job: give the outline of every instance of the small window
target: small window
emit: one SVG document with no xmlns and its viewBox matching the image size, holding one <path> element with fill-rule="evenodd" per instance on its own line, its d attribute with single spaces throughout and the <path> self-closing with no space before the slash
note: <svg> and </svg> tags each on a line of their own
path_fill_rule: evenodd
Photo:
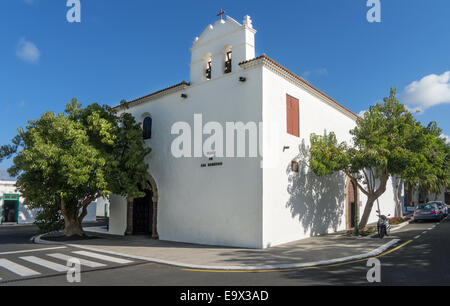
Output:
<svg viewBox="0 0 450 306">
<path fill-rule="evenodd" d="M 294 136 L 299 137 L 299 100 L 295 98 L 288 95 L 287 96 L 286 101 L 287 123 L 287 133 Z"/>
<path fill-rule="evenodd" d="M 232 51 L 228 51 L 226 54 L 225 64 L 225 68 L 224 73 L 231 73 L 232 71 Z"/>
<path fill-rule="evenodd" d="M 210 80 L 211 79 L 212 65 L 211 61 L 210 59 L 207 63 L 207 67 L 205 72 L 205 76 L 207 80 Z"/>
<path fill-rule="evenodd" d="M 143 136 L 144 140 L 149 139 L 151 139 L 152 129 L 152 118 L 150 117 L 146 117 L 143 122 Z"/>
</svg>

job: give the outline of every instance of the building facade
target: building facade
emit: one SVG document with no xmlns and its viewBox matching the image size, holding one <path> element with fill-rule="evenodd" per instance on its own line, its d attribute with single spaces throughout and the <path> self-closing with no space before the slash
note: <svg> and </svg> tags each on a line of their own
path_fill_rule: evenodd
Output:
<svg viewBox="0 0 450 306">
<path fill-rule="evenodd" d="M 365 195 L 355 191 L 349 179 L 339 173 L 326 177 L 316 177 L 307 166 L 310 133 L 322 134 L 334 131 L 340 141 L 351 141 L 349 131 L 354 127 L 357 115 L 266 55 L 255 57 L 255 30 L 249 16 L 245 16 L 242 24 L 227 16 L 206 28 L 200 37 L 196 38 L 191 49 L 190 80 L 129 102 L 127 109 L 118 107 L 119 112 L 127 111 L 143 124 L 145 142 L 152 150 L 148 157 L 148 178 L 151 188 L 141 200 L 111 195 L 109 232 L 116 235 L 145 234 L 164 240 L 203 244 L 255 248 L 265 248 L 312 236 L 352 228 L 354 213 L 363 214 Z M 389 187 L 380 200 L 382 214 L 394 214 L 393 189 Z M 376 221 L 375 211 L 370 217 L 369 222 Z"/>
<path fill-rule="evenodd" d="M 18 192 L 15 185 L 15 181 L 1 180 L 0 183 L 0 214 L 1 224 L 26 224 L 33 223 L 35 220 L 36 211 L 29 209 L 23 205 L 23 199 Z"/>
</svg>

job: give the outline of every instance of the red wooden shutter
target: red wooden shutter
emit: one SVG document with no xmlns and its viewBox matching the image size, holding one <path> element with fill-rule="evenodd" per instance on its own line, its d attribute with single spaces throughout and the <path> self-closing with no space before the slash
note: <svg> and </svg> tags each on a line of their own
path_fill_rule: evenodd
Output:
<svg viewBox="0 0 450 306">
<path fill-rule="evenodd" d="M 287 133 L 297 137 L 299 137 L 299 100 L 288 95 L 287 96 L 286 100 L 287 122 Z"/>
</svg>

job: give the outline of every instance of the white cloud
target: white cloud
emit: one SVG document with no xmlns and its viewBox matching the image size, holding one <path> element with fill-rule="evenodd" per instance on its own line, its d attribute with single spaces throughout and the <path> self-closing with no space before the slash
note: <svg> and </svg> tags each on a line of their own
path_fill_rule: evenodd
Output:
<svg viewBox="0 0 450 306">
<path fill-rule="evenodd" d="M 405 88 L 401 95 L 401 98 L 404 103 L 408 105 L 409 109 L 422 111 L 430 107 L 440 104 L 450 103 L 450 71 L 447 71 L 440 75 L 433 74 L 425 76 L 421 80 L 413 82 L 407 86 Z"/>
<path fill-rule="evenodd" d="M 450 136 L 443 134 L 440 136 L 446 140 L 446 143 L 450 144 Z"/>
<path fill-rule="evenodd" d="M 19 41 L 16 51 L 16 56 L 24 61 L 32 63 L 37 61 L 40 57 L 40 52 L 39 50 L 33 42 L 27 41 L 23 38 Z"/>
</svg>

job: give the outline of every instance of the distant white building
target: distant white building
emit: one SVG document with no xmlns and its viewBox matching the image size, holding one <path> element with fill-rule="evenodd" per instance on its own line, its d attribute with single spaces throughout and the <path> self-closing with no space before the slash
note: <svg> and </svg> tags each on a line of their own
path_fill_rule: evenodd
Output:
<svg viewBox="0 0 450 306">
<path fill-rule="evenodd" d="M 34 222 L 37 211 L 36 209 L 30 209 L 23 205 L 23 199 L 15 186 L 16 182 L 14 181 L 10 181 L 0 180 L 0 224 L 30 224 Z M 85 222 L 89 222 L 96 221 L 96 204 L 95 202 L 88 205 L 88 213 L 84 220 Z"/>
<path fill-rule="evenodd" d="M 326 177 L 316 177 L 307 166 L 307 154 L 311 133 L 322 134 L 333 131 L 340 141 L 351 141 L 350 130 L 355 127 L 357 115 L 297 75 L 265 55 L 255 57 L 255 31 L 249 16 L 245 16 L 242 24 L 228 16 L 205 28 L 200 37 L 196 38 L 191 49 L 190 80 L 131 101 L 128 109 L 118 107 L 119 112 L 129 112 L 143 125 L 145 142 L 153 150 L 148 156 L 148 180 L 151 187 L 144 198 L 134 199 L 111 195 L 109 233 L 118 235 L 133 234 L 147 234 L 159 239 L 192 243 L 254 248 L 265 248 L 311 236 L 352 228 L 355 211 L 362 215 L 366 198 L 360 191 L 355 198 L 351 181 L 341 173 Z M 389 181 L 388 189 L 380 199 L 380 209 L 384 215 L 394 215 L 393 191 Z M 220 128 L 231 122 L 246 127 L 242 136 L 234 129 L 223 135 L 218 135 Z M 182 147 L 184 153 L 180 156 L 173 155 L 174 140 L 184 135 L 188 141 L 175 145 L 175 148 Z M 214 150 L 205 149 L 209 140 L 217 135 Z M 246 155 L 240 158 L 238 145 L 243 143 Z M 258 141 L 258 155 L 252 144 L 255 134 Z M 368 222 L 376 221 L 375 206 Z M 180 127 L 188 126 L 193 130 L 182 133 Z M 299 61 L 308 61 L 299 54 Z M 222 139 L 232 137 L 231 143 Z M 203 146 L 197 147 L 198 140 Z"/>
<path fill-rule="evenodd" d="M 23 205 L 23 199 L 17 191 L 15 184 L 15 181 L 10 181 L 0 180 L 0 199 L 1 203 L 0 210 L 1 222 L 2 224 L 9 223 L 24 224 L 33 223 L 35 220 L 36 211 L 29 209 Z"/>
</svg>

